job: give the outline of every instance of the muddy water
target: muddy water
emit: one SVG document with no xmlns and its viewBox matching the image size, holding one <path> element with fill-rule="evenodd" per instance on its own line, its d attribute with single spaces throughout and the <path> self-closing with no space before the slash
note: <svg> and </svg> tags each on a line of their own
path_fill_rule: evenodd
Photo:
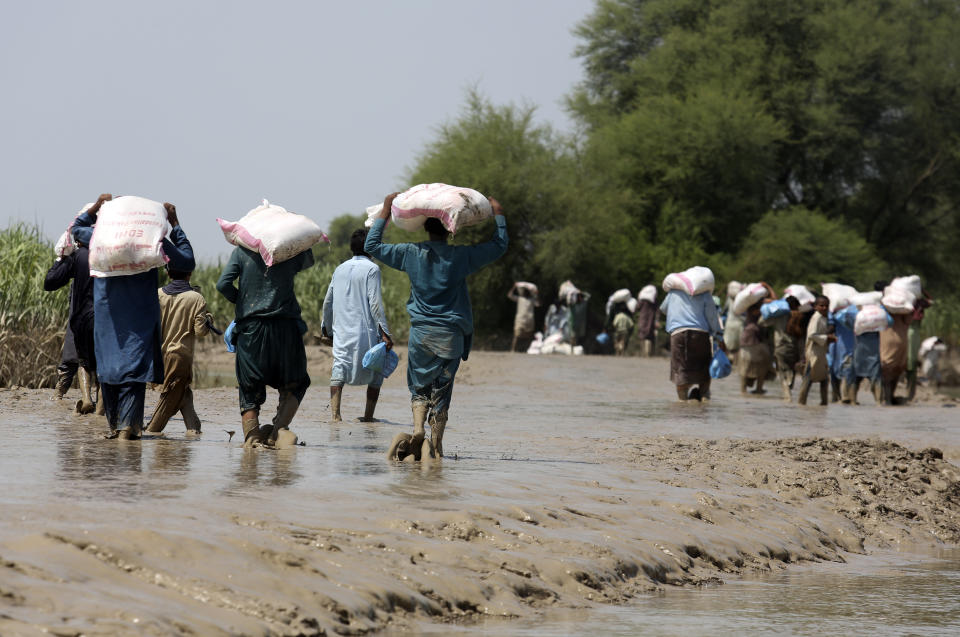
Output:
<svg viewBox="0 0 960 637">
<path fill-rule="evenodd" d="M 735 632 L 749 626 L 774 632 L 773 614 L 791 617 L 788 632 L 803 632 L 816 613 L 822 630 L 848 632 L 866 596 L 881 606 L 888 587 L 903 609 L 897 622 L 873 622 L 877 632 L 895 634 L 912 622 L 935 631 L 956 624 L 939 610 L 958 607 L 957 560 L 939 562 L 927 552 L 892 563 L 889 551 L 941 549 L 957 515 L 948 507 L 866 525 L 820 497 L 791 487 L 774 475 L 778 460 L 755 464 L 759 452 L 731 445 L 729 453 L 742 454 L 732 469 L 719 470 L 710 449 L 689 441 L 848 438 L 895 441 L 915 450 L 937 446 L 954 465 L 960 457 L 960 412 L 937 399 L 904 408 L 878 408 L 864 392 L 862 407 L 790 407 L 771 396 L 740 398 L 734 378 L 716 384 L 710 405 L 676 405 L 664 360 L 529 357 L 477 353 L 461 369 L 444 446 L 449 457 L 431 466 L 388 463 L 382 456 L 393 434 L 410 428 L 409 403 L 402 372 L 386 382 L 374 424 L 359 423 L 362 390 L 346 389 L 343 424 L 328 423 L 323 356 L 314 355 L 313 383 L 293 427 L 306 445 L 290 451 L 245 450 L 225 432 L 239 430 L 235 389 L 200 390 L 195 399 L 205 429 L 201 440 L 185 440 L 179 420 L 171 422 L 166 435 L 131 444 L 97 439 L 104 423 L 73 415 L 46 392 L 0 391 L 0 512 L 0 634 L 34 634 L 49 628 L 62 634 L 264 634 L 307 634 L 405 630 L 483 634 L 567 634 L 593 630 L 601 634 Z M 930 469 L 934 485 L 953 481 L 949 466 L 915 458 Z M 762 471 L 772 480 L 755 484 L 745 477 Z M 842 483 L 849 457 L 835 468 Z M 843 455 L 826 449 L 820 459 Z"/>
</svg>

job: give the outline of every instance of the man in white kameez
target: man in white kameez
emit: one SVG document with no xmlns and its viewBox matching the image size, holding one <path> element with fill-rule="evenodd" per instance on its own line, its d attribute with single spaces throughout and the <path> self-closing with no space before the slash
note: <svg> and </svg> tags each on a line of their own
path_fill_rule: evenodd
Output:
<svg viewBox="0 0 960 637">
<path fill-rule="evenodd" d="M 340 407 L 343 385 L 367 385 L 366 406 L 362 422 L 372 422 L 383 379 L 383 375 L 363 367 L 362 360 L 365 353 L 382 340 L 390 350 L 393 346 L 382 302 L 380 269 L 363 250 L 367 229 L 355 230 L 351 238 L 351 250 L 355 256 L 340 265 L 335 270 L 324 301 L 321 331 L 325 336 L 332 336 L 334 361 L 331 374 L 330 389 L 332 417 L 334 421 L 341 421 Z"/>
</svg>

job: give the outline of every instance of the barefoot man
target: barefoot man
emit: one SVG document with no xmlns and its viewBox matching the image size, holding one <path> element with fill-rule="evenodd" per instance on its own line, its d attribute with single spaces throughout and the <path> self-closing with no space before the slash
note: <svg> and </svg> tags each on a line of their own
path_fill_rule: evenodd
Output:
<svg viewBox="0 0 960 637">
<path fill-rule="evenodd" d="M 333 339 L 333 362 L 330 385 L 332 421 L 341 421 L 340 406 L 344 384 L 367 385 L 365 413 L 360 421 L 372 423 L 383 380 L 382 374 L 363 367 L 362 362 L 365 353 L 382 339 L 389 350 L 394 346 L 385 315 L 382 297 L 380 269 L 363 249 L 368 231 L 360 228 L 351 235 L 350 246 L 354 256 L 337 267 L 329 284 L 323 305 L 322 334 Z"/>
<path fill-rule="evenodd" d="M 399 192 L 386 196 L 381 213 L 370 230 L 365 243 L 366 252 L 391 267 L 406 272 L 410 280 L 411 292 L 407 305 L 411 325 L 408 346 L 408 387 L 411 393 L 414 424 L 414 435 L 398 434 L 391 445 L 389 456 L 401 460 L 409 454 L 419 460 L 433 450 L 442 457 L 442 439 L 447 420 L 454 379 L 461 360 L 466 360 L 470 352 L 473 332 L 473 318 L 466 277 L 505 254 L 508 243 L 505 217 L 499 202 L 490 198 L 497 228 L 491 241 L 471 246 L 452 246 L 447 244 L 448 232 L 437 218 L 428 218 L 423 227 L 429 234 L 429 241 L 418 243 L 384 244 L 382 234 L 394 199 Z M 429 419 L 432 439 L 425 441 L 425 423 Z"/>
</svg>

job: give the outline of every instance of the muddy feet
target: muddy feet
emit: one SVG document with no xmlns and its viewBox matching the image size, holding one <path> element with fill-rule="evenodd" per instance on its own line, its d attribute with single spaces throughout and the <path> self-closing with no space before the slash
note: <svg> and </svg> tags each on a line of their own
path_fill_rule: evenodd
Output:
<svg viewBox="0 0 960 637">
<path fill-rule="evenodd" d="M 81 399 L 76 402 L 75 408 L 75 412 L 78 414 L 84 415 L 92 413 L 96 410 L 96 405 L 91 402 L 85 402 Z"/>
<path fill-rule="evenodd" d="M 404 462 L 417 462 L 437 458 L 431 440 L 426 438 L 421 435 L 419 441 L 412 434 L 400 433 L 394 437 L 387 454 L 388 459 Z"/>
</svg>

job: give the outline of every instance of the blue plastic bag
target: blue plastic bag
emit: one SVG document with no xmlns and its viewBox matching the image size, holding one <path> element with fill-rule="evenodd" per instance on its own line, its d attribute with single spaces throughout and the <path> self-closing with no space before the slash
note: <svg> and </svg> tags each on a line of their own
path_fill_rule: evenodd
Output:
<svg viewBox="0 0 960 637">
<path fill-rule="evenodd" d="M 601 345 L 607 345 L 610 341 L 610 337 L 606 332 L 602 332 L 597 334 L 595 338 L 596 342 Z"/>
<path fill-rule="evenodd" d="M 234 332 L 236 325 L 235 321 L 232 321 L 223 334 L 223 338 L 227 348 L 228 352 L 232 353 L 236 353 L 236 348 L 234 344 Z"/>
<path fill-rule="evenodd" d="M 381 342 L 368 350 L 364 355 L 362 361 L 363 367 L 382 374 L 384 377 L 388 377 L 397 368 L 399 361 L 399 357 L 393 349 L 387 350 L 385 342 Z"/>
<path fill-rule="evenodd" d="M 761 315 L 762 319 L 767 320 L 785 315 L 790 313 L 790 309 L 789 305 L 785 299 L 778 299 L 768 303 L 764 303 L 761 307 Z"/>
<path fill-rule="evenodd" d="M 715 348 L 713 358 L 710 364 L 709 371 L 711 378 L 716 379 L 721 379 L 730 375 L 732 371 L 732 365 L 728 357 L 719 347 Z"/>
</svg>

